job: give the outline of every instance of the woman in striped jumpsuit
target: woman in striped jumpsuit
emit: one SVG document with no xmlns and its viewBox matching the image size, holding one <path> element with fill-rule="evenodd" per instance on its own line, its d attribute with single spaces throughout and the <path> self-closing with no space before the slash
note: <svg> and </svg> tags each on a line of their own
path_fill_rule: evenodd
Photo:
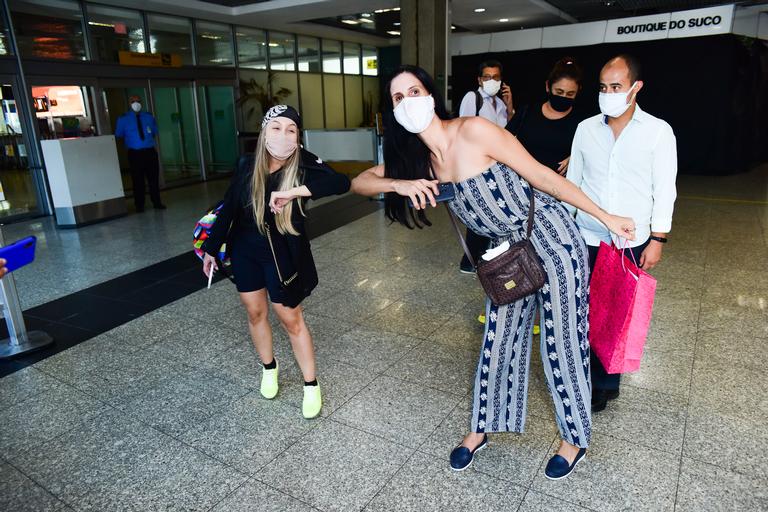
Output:
<svg viewBox="0 0 768 512">
<path fill-rule="evenodd" d="M 583 457 L 591 437 L 589 358 L 587 335 L 588 268 L 586 247 L 576 226 L 559 199 L 595 216 L 617 235 L 634 239 L 634 221 L 605 213 L 573 184 L 534 160 L 510 133 L 478 117 L 450 119 L 436 87 L 427 72 L 415 66 L 400 66 L 385 89 L 384 125 L 385 129 L 384 164 L 368 169 L 352 181 L 353 191 L 367 196 L 386 193 L 386 216 L 407 226 L 429 224 L 423 212 L 427 205 L 436 206 L 437 182 L 453 182 L 456 195 L 448 206 L 476 233 L 495 238 L 497 243 L 519 241 L 524 233 L 531 194 L 535 194 L 535 222 L 531 240 L 547 273 L 546 285 L 536 293 L 504 307 L 487 303 L 485 334 L 476 375 L 471 431 L 450 455 L 453 470 L 467 469 L 476 452 L 487 445 L 487 433 L 524 431 L 532 326 L 536 306 L 540 307 L 543 320 L 542 356 L 563 443 L 547 465 L 545 475 L 553 480 L 566 477 Z M 405 207 L 408 198 L 416 210 Z"/>
</svg>

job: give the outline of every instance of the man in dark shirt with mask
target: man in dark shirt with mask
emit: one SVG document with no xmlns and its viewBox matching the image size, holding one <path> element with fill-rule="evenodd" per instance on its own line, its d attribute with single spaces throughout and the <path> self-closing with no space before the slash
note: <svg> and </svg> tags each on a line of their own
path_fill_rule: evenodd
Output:
<svg viewBox="0 0 768 512">
<path fill-rule="evenodd" d="M 115 138 L 123 138 L 127 151 L 127 155 L 133 184 L 134 200 L 137 212 L 143 212 L 145 199 L 145 177 L 148 183 L 150 197 L 155 209 L 167 209 L 160 199 L 159 186 L 159 163 L 158 156 L 155 146 L 155 138 L 158 132 L 156 120 L 152 114 L 142 111 L 142 102 L 139 96 L 130 96 L 129 101 L 131 110 L 119 117 L 117 121 L 115 133 Z"/>
</svg>

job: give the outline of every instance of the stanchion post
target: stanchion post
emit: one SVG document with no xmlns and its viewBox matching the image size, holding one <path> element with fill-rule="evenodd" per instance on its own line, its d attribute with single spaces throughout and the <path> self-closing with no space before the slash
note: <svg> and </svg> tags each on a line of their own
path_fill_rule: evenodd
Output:
<svg viewBox="0 0 768 512">
<path fill-rule="evenodd" d="M 8 327 L 9 337 L 4 340 L 0 341 L 0 359 L 4 359 L 42 348 L 52 343 L 53 339 L 46 333 L 42 331 L 27 331 L 24 321 L 13 274 L 9 273 L 0 280 L 0 299 L 2 300 L 4 316 Z M 0 228 L 0 247 L 5 245 L 1 225 Z"/>
</svg>

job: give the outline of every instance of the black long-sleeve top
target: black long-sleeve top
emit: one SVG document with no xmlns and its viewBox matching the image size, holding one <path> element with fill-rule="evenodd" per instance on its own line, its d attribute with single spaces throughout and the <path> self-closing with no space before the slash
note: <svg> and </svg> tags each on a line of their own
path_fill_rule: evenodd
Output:
<svg viewBox="0 0 768 512">
<path fill-rule="evenodd" d="M 208 238 L 201 247 L 205 252 L 213 256 L 217 256 L 218 250 L 230 234 L 245 230 L 258 232 L 251 204 L 251 180 L 254 164 L 254 158 L 251 154 L 249 157 L 241 159 L 224 198 L 224 203 L 211 230 Z M 350 181 L 346 176 L 336 172 L 315 155 L 301 148 L 300 173 L 300 183 L 308 188 L 312 195 L 308 198 L 300 198 L 296 200 L 316 199 L 347 192 L 350 187 Z M 269 175 L 265 192 L 265 200 L 268 204 L 271 192 L 278 188 L 282 169 Z M 305 238 L 304 219 L 298 208 L 293 208 L 292 222 L 300 237 Z M 265 206 L 265 221 L 274 226 L 274 214 Z M 273 234 L 278 232 L 274 229 Z"/>
</svg>

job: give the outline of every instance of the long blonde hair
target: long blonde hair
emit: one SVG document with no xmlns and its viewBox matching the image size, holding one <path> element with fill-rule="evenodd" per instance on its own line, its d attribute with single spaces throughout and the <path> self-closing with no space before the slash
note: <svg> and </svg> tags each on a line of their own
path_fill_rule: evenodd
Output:
<svg viewBox="0 0 768 512">
<path fill-rule="evenodd" d="M 255 154 L 255 161 L 251 183 L 251 205 L 256 225 L 261 233 L 265 235 L 264 218 L 267 201 L 266 196 L 267 181 L 270 174 L 270 153 L 266 150 L 265 137 L 267 130 L 263 129 L 260 133 Z M 299 177 L 300 147 L 286 160 L 282 170 L 282 177 L 276 190 L 283 191 L 300 186 Z M 283 234 L 299 235 L 291 220 L 295 201 L 298 205 L 299 211 L 304 216 L 304 212 L 300 200 L 296 200 L 286 204 L 280 213 L 275 214 L 275 222 L 279 232 Z"/>
</svg>

